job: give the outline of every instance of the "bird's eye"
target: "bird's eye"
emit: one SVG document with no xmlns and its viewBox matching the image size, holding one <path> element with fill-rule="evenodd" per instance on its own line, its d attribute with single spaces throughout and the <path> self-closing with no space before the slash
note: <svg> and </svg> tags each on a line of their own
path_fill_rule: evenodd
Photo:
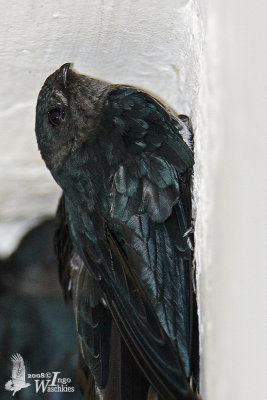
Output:
<svg viewBox="0 0 267 400">
<path fill-rule="evenodd" d="M 56 126 L 60 125 L 60 124 L 64 119 L 64 113 L 61 109 L 57 108 L 52 108 L 48 113 L 48 119 L 51 125 Z"/>
</svg>

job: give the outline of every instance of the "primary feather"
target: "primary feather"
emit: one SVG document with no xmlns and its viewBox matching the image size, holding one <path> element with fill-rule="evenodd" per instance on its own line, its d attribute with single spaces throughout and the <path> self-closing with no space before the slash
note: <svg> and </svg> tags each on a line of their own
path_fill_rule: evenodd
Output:
<svg viewBox="0 0 267 400">
<path fill-rule="evenodd" d="M 63 284 L 66 293 L 72 294 L 82 357 L 104 398 L 129 399 L 123 392 L 130 385 L 134 394 L 134 380 L 144 376 L 142 388 L 143 393 L 132 397 L 139 400 L 147 398 L 148 392 L 147 380 L 164 400 L 197 399 L 194 389 L 198 387 L 198 337 L 195 295 L 193 288 L 193 264 L 191 224 L 191 177 L 193 165 L 193 152 L 183 139 L 185 132 L 190 136 L 188 120 L 184 117 L 180 119 L 147 93 L 133 87 L 113 85 L 77 74 L 65 65 L 48 78 L 39 95 L 37 106 L 36 130 L 39 147 L 46 164 L 65 193 L 58 211 L 60 222 L 57 235 L 57 244 Z M 123 385 L 118 383 L 123 369 L 128 367 L 122 356 L 127 353 L 128 365 L 133 365 L 134 376 Z M 48 117 L 55 108 L 62 118 L 51 125 Z M 113 386 L 120 386 L 118 395 L 109 398 L 114 373 Z M 115 357 L 120 368 L 110 369 L 110 363 Z M 121 344 L 116 351 L 114 342 Z M 188 383 L 193 380 L 193 387 Z"/>
</svg>

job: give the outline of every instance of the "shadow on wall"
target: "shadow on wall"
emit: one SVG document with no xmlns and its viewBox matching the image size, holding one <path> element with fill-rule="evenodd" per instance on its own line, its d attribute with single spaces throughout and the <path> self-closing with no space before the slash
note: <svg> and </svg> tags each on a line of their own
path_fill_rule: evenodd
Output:
<svg viewBox="0 0 267 400">
<path fill-rule="evenodd" d="M 75 386 L 74 393 L 68 393 L 68 400 L 81 398 L 76 382 L 77 344 L 74 319 L 71 308 L 65 305 L 59 284 L 56 261 L 53 246 L 53 238 L 55 226 L 55 219 L 46 219 L 25 235 L 14 252 L 8 259 L 0 260 L 0 362 L 1 366 L 0 387 L 1 398 L 7 398 L 11 393 L 4 390 L 5 384 L 11 377 L 12 364 L 10 358 L 12 354 L 19 353 L 23 357 L 26 368 L 26 381 L 32 385 L 16 393 L 16 398 L 23 400 L 31 399 L 36 396 L 34 379 L 28 379 L 27 374 L 33 374 L 60 371 L 59 377 L 72 379 L 68 386 Z M 66 393 L 50 393 L 46 391 L 42 396 L 42 399 L 60 400 L 65 399 Z"/>
</svg>

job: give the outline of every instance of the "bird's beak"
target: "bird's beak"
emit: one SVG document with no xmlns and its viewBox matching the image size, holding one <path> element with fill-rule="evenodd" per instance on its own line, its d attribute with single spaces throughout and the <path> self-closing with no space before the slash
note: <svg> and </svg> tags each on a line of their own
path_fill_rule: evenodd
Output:
<svg viewBox="0 0 267 400">
<path fill-rule="evenodd" d="M 59 72 L 61 75 L 63 80 L 63 84 L 65 88 L 67 84 L 68 74 L 69 69 L 72 67 L 73 63 L 66 63 L 64 64 L 60 67 Z"/>
</svg>

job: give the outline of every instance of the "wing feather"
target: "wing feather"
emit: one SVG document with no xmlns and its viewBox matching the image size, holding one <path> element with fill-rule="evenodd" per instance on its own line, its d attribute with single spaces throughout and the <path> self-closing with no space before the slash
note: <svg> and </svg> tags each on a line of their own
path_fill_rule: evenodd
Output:
<svg viewBox="0 0 267 400">
<path fill-rule="evenodd" d="M 65 198 L 62 194 L 57 211 L 57 228 L 55 238 L 55 247 L 58 259 L 59 270 L 59 274 L 65 297 L 65 299 L 72 298 L 80 349 L 82 356 L 94 377 L 99 388 L 104 388 L 108 380 L 109 366 L 109 354 L 110 350 L 109 345 L 111 322 L 110 318 L 110 313 L 107 309 L 101 302 L 102 293 L 99 287 L 99 283 L 90 275 L 84 263 L 73 246 L 66 217 L 65 206 Z"/>
<path fill-rule="evenodd" d="M 128 87 L 118 87 L 109 93 L 103 113 L 102 131 L 95 145 L 84 150 L 88 170 L 86 172 L 97 189 L 97 201 L 93 201 L 94 208 L 92 213 L 88 207 L 77 212 L 79 202 L 68 203 L 68 216 L 71 235 L 76 248 L 92 276 L 99 280 L 104 299 L 129 349 L 151 384 L 165 400 L 192 400 L 198 398 L 188 383 L 192 379 L 197 387 L 198 356 L 196 348 L 197 324 L 191 321 L 197 321 L 192 280 L 193 248 L 189 246 L 187 233 L 191 227 L 191 198 L 190 189 L 193 164 L 193 153 L 184 141 L 180 133 L 186 129 L 185 123 L 164 108 L 160 103 L 144 92 Z M 90 160 L 94 158 L 96 154 L 101 154 L 103 163 L 101 171 L 90 172 L 93 166 Z M 95 343 L 94 338 L 88 336 L 88 343 Z"/>
<path fill-rule="evenodd" d="M 112 221 L 107 215 L 107 221 L 116 240 L 111 245 L 113 257 L 115 244 L 125 255 L 128 263 L 119 261 L 125 271 L 131 271 L 128 286 L 139 287 L 139 303 L 147 303 L 146 310 L 153 310 L 154 315 L 167 337 L 167 341 L 175 354 L 183 374 L 189 380 L 191 376 L 197 387 L 197 373 L 192 366 L 197 364 L 198 356 L 196 346 L 192 349 L 193 337 L 198 335 L 197 324 L 191 322 L 197 320 L 196 311 L 192 306 L 195 301 L 195 294 L 193 290 L 193 255 L 187 234 L 192 225 L 191 198 L 191 177 L 193 165 L 193 152 L 183 139 L 186 135 L 192 141 L 192 129 L 189 118 L 181 115 L 181 120 L 170 112 L 156 100 L 144 92 L 131 88 L 121 87 L 116 89 L 109 95 L 107 108 L 104 114 L 108 116 L 105 128 L 109 133 L 110 141 L 116 140 L 116 147 L 121 149 L 123 159 L 114 153 L 110 159 L 117 159 L 119 166 L 114 176 L 111 195 Z M 150 320 L 146 318 L 143 324 L 143 334 L 147 335 L 148 330 L 156 338 L 157 334 L 153 331 L 154 327 Z M 126 308 L 124 313 L 119 309 L 120 316 L 125 326 L 128 322 Z M 139 347 L 148 354 L 152 349 L 143 346 L 140 340 Z M 132 323 L 133 335 L 137 336 L 137 324 Z M 114 289 L 118 295 L 119 279 Z M 133 314 L 137 305 L 131 305 Z M 130 302 L 134 302 L 134 297 L 130 294 Z M 158 349 L 158 354 L 164 357 L 162 351 Z M 193 244 L 192 234 L 190 234 L 191 243 Z M 124 207 L 122 211 L 121 202 Z"/>
</svg>

